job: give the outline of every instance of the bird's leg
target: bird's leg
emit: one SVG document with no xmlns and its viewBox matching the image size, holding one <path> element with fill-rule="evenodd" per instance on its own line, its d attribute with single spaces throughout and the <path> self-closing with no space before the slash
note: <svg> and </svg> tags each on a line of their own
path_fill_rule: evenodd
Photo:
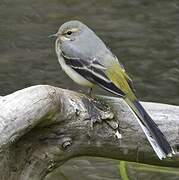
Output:
<svg viewBox="0 0 179 180">
<path fill-rule="evenodd" d="M 88 100 L 90 104 L 88 107 L 88 111 L 91 112 L 88 114 L 92 115 L 88 118 L 91 119 L 91 128 L 93 128 L 93 126 L 96 122 L 101 123 L 103 119 L 106 119 L 102 117 L 102 112 L 108 112 L 110 115 L 111 111 L 107 105 L 103 103 L 97 98 L 93 96 L 92 89 L 93 91 L 92 87 L 88 89 L 88 96 L 89 96 Z M 100 116 L 99 113 L 99 112 L 101 112 Z"/>
<path fill-rule="evenodd" d="M 88 89 L 88 93 L 89 97 L 92 97 L 92 89 L 93 91 L 92 87 Z"/>
</svg>

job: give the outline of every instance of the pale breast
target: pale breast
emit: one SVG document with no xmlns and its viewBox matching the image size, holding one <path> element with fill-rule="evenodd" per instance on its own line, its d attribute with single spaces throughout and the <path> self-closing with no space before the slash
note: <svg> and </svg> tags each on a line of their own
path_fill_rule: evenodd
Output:
<svg viewBox="0 0 179 180">
<path fill-rule="evenodd" d="M 94 86 L 94 84 L 93 84 L 89 81 L 83 77 L 78 73 L 75 71 L 69 66 L 67 66 L 63 58 L 64 57 L 59 56 L 61 57 L 58 57 L 59 62 L 63 70 L 73 81 L 80 85 L 90 87 Z"/>
</svg>

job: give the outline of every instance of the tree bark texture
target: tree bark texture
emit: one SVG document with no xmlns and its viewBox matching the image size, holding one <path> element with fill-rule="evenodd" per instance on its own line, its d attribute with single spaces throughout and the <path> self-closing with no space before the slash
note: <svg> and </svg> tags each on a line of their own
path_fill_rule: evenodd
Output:
<svg viewBox="0 0 179 180">
<path fill-rule="evenodd" d="M 104 157 L 155 165 L 175 167 L 179 167 L 179 107 L 177 106 L 155 103 L 142 103 L 145 108 L 149 112 L 176 152 L 176 156 L 171 159 L 159 160 L 150 146 L 135 117 L 126 104 L 123 99 L 112 97 L 104 97 L 98 96 L 94 100 L 83 94 L 46 85 L 39 85 L 30 87 L 0 98 L 0 172 L 1 180 L 38 180 L 43 179 L 47 174 L 55 169 L 71 158 L 81 156 L 91 156 Z"/>
</svg>

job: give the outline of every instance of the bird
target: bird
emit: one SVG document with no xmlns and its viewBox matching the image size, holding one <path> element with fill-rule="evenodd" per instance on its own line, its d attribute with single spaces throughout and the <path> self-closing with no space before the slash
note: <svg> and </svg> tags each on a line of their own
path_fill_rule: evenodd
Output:
<svg viewBox="0 0 179 180">
<path fill-rule="evenodd" d="M 164 159 L 168 157 L 172 157 L 175 153 L 166 138 L 157 125 L 141 104 L 135 94 L 133 83 L 131 79 L 125 70 L 124 67 L 118 59 L 100 38 L 96 34 L 95 32 L 86 25 L 81 22 L 77 20 L 72 20 L 66 22 L 59 27 L 58 32 L 49 36 L 52 37 L 56 37 L 55 46 L 55 50 L 60 64 L 62 69 L 73 81 L 82 86 L 93 88 L 94 86 L 98 86 L 124 99 L 128 106 L 136 116 L 137 120 L 153 149 L 160 160 Z"/>
</svg>

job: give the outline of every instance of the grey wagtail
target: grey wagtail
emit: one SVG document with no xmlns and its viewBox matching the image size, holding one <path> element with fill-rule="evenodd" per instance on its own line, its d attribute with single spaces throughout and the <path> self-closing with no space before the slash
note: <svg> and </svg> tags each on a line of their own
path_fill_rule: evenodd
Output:
<svg viewBox="0 0 179 180">
<path fill-rule="evenodd" d="M 50 35 L 56 37 L 55 47 L 56 53 L 58 57 L 59 62 L 62 68 L 69 77 L 77 83 L 84 86 L 90 87 L 90 88 L 96 85 L 119 96 L 123 98 L 130 108 L 135 114 L 142 129 L 151 145 L 160 160 L 161 159 L 173 156 L 174 152 L 167 140 L 156 124 L 145 110 L 136 97 L 134 91 L 132 81 L 126 72 L 122 64 L 118 60 L 116 56 L 109 50 L 101 39 L 88 27 L 84 24 L 79 21 L 70 21 L 65 23 L 61 26 L 56 34 Z"/>
</svg>

